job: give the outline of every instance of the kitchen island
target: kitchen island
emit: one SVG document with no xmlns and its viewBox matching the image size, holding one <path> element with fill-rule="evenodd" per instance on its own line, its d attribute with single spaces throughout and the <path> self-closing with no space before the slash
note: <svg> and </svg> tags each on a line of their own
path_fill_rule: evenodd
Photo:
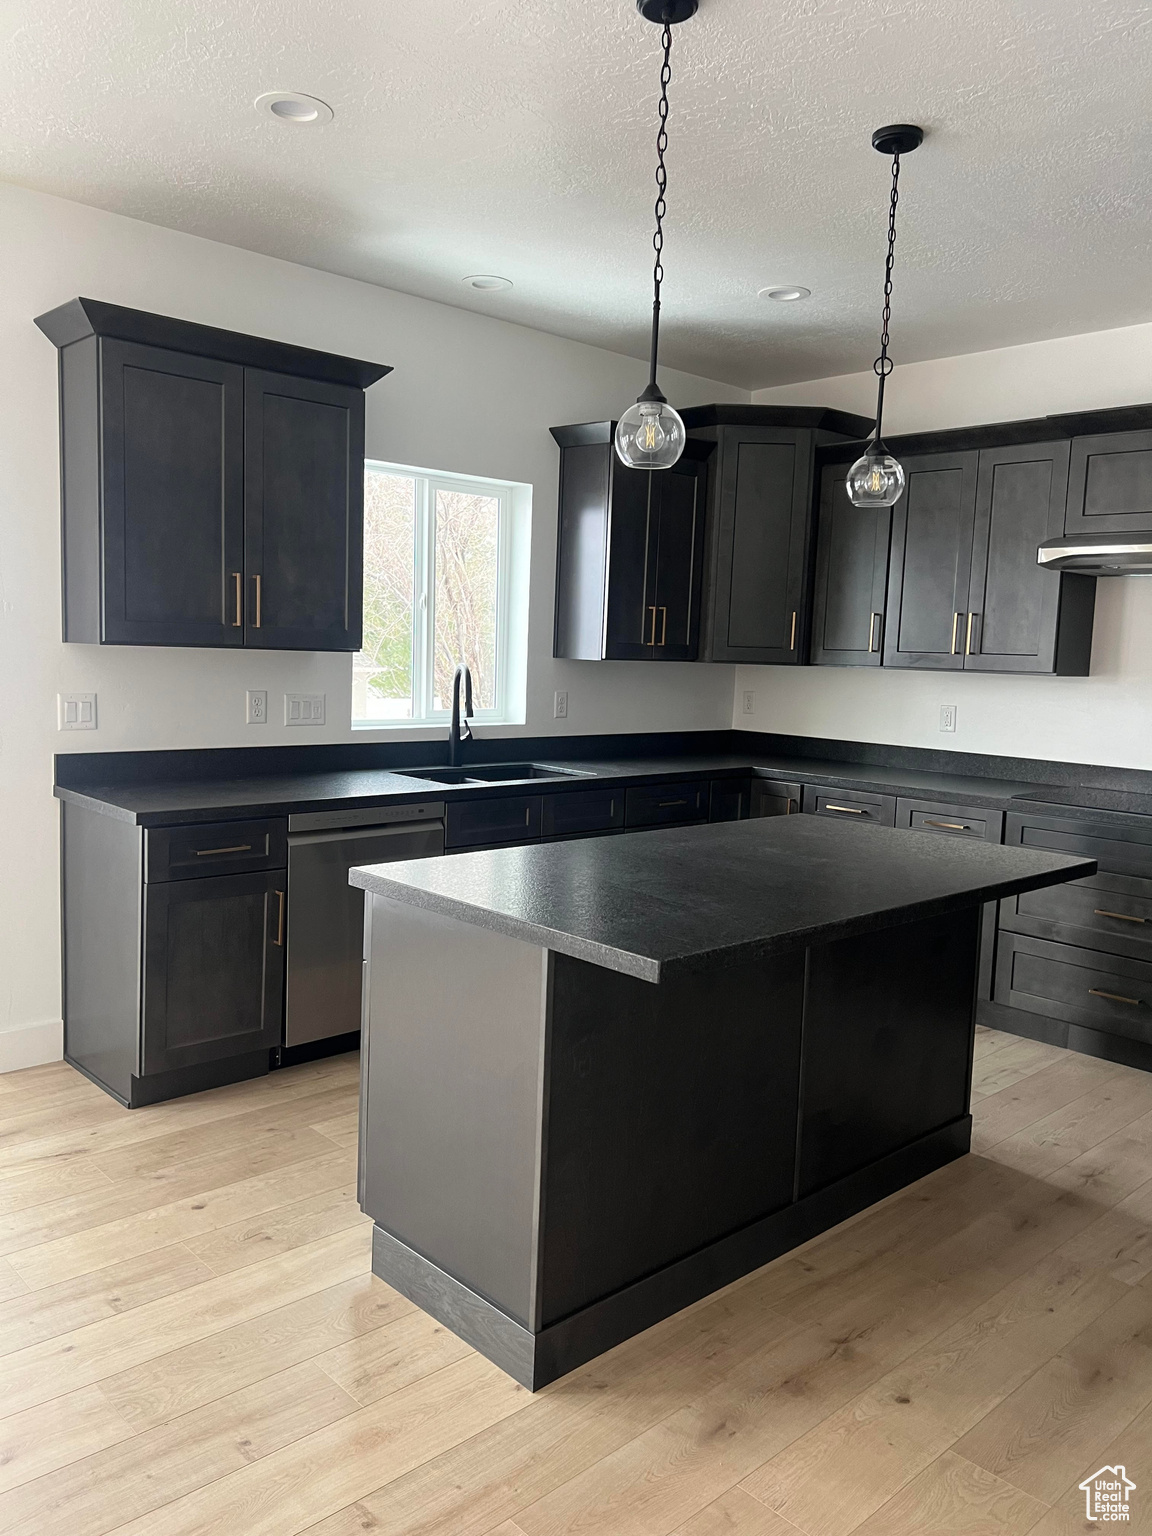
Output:
<svg viewBox="0 0 1152 1536">
<path fill-rule="evenodd" d="M 351 882 L 367 891 L 360 1161 L 360 1203 L 374 1221 L 373 1271 L 522 1382 L 534 1389 L 967 1151 L 980 904 L 1093 874 L 1091 859 L 799 816 L 488 851 L 352 870 Z"/>
</svg>

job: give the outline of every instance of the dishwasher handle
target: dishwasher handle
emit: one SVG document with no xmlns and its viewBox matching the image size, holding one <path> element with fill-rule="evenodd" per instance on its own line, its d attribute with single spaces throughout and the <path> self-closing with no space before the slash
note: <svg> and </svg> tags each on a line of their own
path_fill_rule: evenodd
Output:
<svg viewBox="0 0 1152 1536">
<path fill-rule="evenodd" d="M 376 838 L 399 836 L 409 836 L 413 833 L 437 829 L 443 830 L 444 824 L 443 820 L 426 820 L 375 826 L 362 826 L 351 829 L 288 834 L 289 848 L 320 844 L 330 844 L 344 841 L 363 840 L 367 837 Z"/>
</svg>

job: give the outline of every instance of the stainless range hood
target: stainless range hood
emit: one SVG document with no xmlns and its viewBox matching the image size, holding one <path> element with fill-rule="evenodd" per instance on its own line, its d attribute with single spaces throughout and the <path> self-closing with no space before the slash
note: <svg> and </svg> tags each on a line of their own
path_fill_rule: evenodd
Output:
<svg viewBox="0 0 1152 1536">
<path fill-rule="evenodd" d="M 1037 561 L 1040 566 L 1048 570 L 1076 572 L 1099 576 L 1115 576 L 1131 574 L 1152 574 L 1152 535 L 1097 534 L 1068 536 L 1045 541 L 1038 548 Z"/>
</svg>

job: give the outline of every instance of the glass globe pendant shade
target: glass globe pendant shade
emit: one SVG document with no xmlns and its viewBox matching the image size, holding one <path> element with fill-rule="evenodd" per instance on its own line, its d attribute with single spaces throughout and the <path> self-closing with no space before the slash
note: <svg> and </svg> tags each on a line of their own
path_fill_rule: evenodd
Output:
<svg viewBox="0 0 1152 1536">
<path fill-rule="evenodd" d="M 686 440 L 686 430 L 681 417 L 667 402 L 658 400 L 641 400 L 623 414 L 616 427 L 615 447 L 620 460 L 629 467 L 636 469 L 669 469 L 681 458 Z"/>
<path fill-rule="evenodd" d="M 900 463 L 888 452 L 883 443 L 874 441 L 848 471 L 846 486 L 849 502 L 858 508 L 889 507 L 896 503 L 904 490 L 906 481 L 905 473 Z"/>
</svg>

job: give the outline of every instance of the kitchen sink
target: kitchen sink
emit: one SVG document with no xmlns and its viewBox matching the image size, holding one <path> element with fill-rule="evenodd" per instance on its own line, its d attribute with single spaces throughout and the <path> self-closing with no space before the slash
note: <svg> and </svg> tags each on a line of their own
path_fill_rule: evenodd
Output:
<svg viewBox="0 0 1152 1536">
<path fill-rule="evenodd" d="M 462 784 L 522 782 L 533 780 L 551 780 L 569 777 L 591 777 L 588 771 L 535 763 L 489 764 L 480 764 L 458 767 L 397 770 L 405 776 L 448 785 Z"/>
</svg>

